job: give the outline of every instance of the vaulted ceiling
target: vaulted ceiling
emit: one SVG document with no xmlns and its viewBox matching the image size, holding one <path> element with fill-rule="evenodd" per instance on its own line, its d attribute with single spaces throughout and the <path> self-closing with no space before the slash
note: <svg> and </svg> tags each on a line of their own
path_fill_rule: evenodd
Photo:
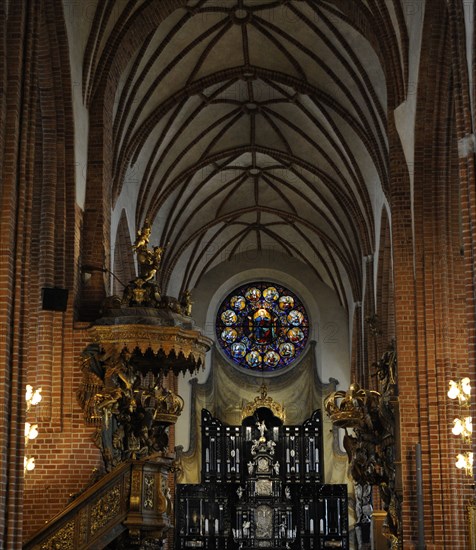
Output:
<svg viewBox="0 0 476 550">
<path fill-rule="evenodd" d="M 138 44 L 119 78 L 112 110 L 112 198 L 114 207 L 125 204 L 139 227 L 147 216 L 154 222 L 154 238 L 167 247 L 163 262 L 163 286 L 179 275 L 181 288 L 193 288 L 205 273 L 220 262 L 246 250 L 279 250 L 306 263 L 322 281 L 334 289 L 343 305 L 361 292 L 362 257 L 374 252 L 376 226 L 388 184 L 387 112 L 405 97 L 407 38 L 403 9 L 399 1 L 233 0 L 189 0 L 150 30 L 137 28 L 135 39 Z M 130 33 L 126 32 L 143 11 L 161 5 L 160 0 L 107 1 L 98 1 L 84 54 L 83 91 L 85 104 L 93 101 L 108 57 Z"/>
</svg>

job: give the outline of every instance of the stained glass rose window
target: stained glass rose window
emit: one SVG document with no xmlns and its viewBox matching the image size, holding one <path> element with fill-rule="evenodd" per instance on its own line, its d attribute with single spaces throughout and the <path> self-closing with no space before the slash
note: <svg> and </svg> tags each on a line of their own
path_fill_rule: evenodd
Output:
<svg viewBox="0 0 476 550">
<path fill-rule="evenodd" d="M 216 324 L 217 339 L 224 352 L 232 361 L 245 368 L 265 372 L 275 371 L 288 365 L 300 355 L 307 343 L 309 331 L 309 320 L 303 304 L 295 294 L 285 287 L 270 282 L 256 282 L 239 287 L 229 294 L 219 308 Z"/>
</svg>

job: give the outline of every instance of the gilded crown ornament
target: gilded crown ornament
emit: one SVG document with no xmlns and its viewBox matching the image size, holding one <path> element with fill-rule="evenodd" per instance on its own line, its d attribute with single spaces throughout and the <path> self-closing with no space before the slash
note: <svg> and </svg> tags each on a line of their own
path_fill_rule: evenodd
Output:
<svg viewBox="0 0 476 550">
<path fill-rule="evenodd" d="M 184 406 L 184 402 L 182 398 L 168 389 L 160 387 L 155 390 L 155 396 L 156 402 L 154 416 L 154 420 L 155 420 L 164 424 L 175 424 L 182 411 Z"/>
<path fill-rule="evenodd" d="M 285 410 L 283 406 L 272 399 L 268 394 L 267 390 L 267 386 L 263 383 L 260 389 L 260 395 L 256 397 L 253 401 L 246 404 L 242 411 L 242 419 L 253 416 L 256 411 L 260 408 L 267 408 L 271 410 L 275 416 L 281 420 L 284 423 L 286 416 Z"/>
<path fill-rule="evenodd" d="M 324 406 L 331 420 L 335 426 L 352 428 L 361 424 L 365 420 L 366 410 L 370 403 L 375 402 L 381 397 L 380 393 L 376 391 L 362 389 L 357 383 L 352 383 L 347 391 L 337 391 L 332 393 L 325 399 Z"/>
</svg>

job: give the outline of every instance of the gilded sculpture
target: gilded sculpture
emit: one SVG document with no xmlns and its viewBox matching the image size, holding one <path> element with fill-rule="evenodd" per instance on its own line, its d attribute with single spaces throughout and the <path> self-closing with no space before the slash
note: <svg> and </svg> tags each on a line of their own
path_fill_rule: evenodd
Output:
<svg viewBox="0 0 476 550">
<path fill-rule="evenodd" d="M 149 243 L 151 232 L 151 224 L 148 218 L 146 219 L 142 228 L 138 231 L 136 240 L 131 249 L 136 253 L 139 274 L 137 278 L 130 282 L 125 289 L 122 303 L 127 306 L 157 307 L 160 305 L 161 295 L 160 289 L 158 284 L 155 280 L 161 264 L 164 247 L 157 246 L 149 247 Z"/>
<path fill-rule="evenodd" d="M 269 408 L 275 416 L 284 422 L 286 417 L 286 414 L 283 405 L 278 403 L 271 398 L 268 394 L 267 386 L 263 383 L 260 388 L 260 396 L 255 397 L 253 401 L 246 404 L 242 410 L 242 419 L 253 416 L 259 408 Z"/>
<path fill-rule="evenodd" d="M 163 385 L 163 374 L 152 369 L 145 373 L 136 367 L 133 360 L 138 360 L 125 348 L 121 349 L 113 344 L 102 346 L 91 344 L 83 352 L 83 381 L 78 392 L 78 398 L 88 421 L 96 425 L 95 442 L 102 452 L 106 470 L 110 471 L 113 467 L 130 458 L 144 458 L 168 449 L 168 427 L 175 423 L 184 406 L 182 398 Z"/>
<path fill-rule="evenodd" d="M 192 304 L 190 291 L 183 292 L 180 299 L 161 295 L 158 281 L 164 248 L 157 246 L 150 247 L 151 223 L 146 219 L 132 247 L 137 257 L 138 276 L 127 285 L 122 298 L 109 297 L 103 307 L 100 318 L 89 328 L 90 344 L 83 350 L 81 363 L 82 377 L 77 396 L 87 422 L 95 427 L 94 440 L 103 457 L 105 470 L 109 472 L 126 461 L 142 465 L 147 472 L 133 471 L 130 486 L 129 513 L 124 523 L 128 528 L 123 540 L 125 547 L 161 547 L 173 513 L 173 495 L 166 485 L 169 473 L 180 476 L 180 459 L 174 459 L 169 450 L 169 429 L 177 420 L 184 406 L 184 400 L 173 391 L 173 375 L 193 373 L 204 366 L 205 355 L 213 342 L 203 335 L 190 317 Z M 156 468 L 160 466 L 160 476 L 156 475 Z M 157 520 L 150 522 L 151 513 Z"/>
<path fill-rule="evenodd" d="M 189 317 L 191 316 L 192 310 L 192 305 L 193 303 L 191 299 L 191 292 L 188 290 L 186 290 L 182 293 L 180 301 L 181 312 L 185 315 Z"/>
<path fill-rule="evenodd" d="M 146 219 L 142 228 L 138 230 L 136 239 L 131 249 L 137 256 L 138 276 L 125 287 L 122 299 L 115 297 L 110 297 L 104 307 L 111 303 L 113 308 L 118 300 L 121 307 L 150 307 L 170 310 L 174 313 L 181 314 L 187 317 L 191 317 L 193 304 L 190 290 L 185 290 L 181 293 L 179 298 L 168 296 L 163 296 L 157 279 L 160 272 L 165 247 L 157 246 L 150 247 L 151 225 L 150 220 Z"/>
<path fill-rule="evenodd" d="M 358 523 L 362 524 L 370 521 L 371 512 L 369 487 L 378 486 L 384 509 L 387 513 L 383 534 L 390 540 L 393 550 L 401 547 L 401 505 L 400 498 L 395 489 L 396 483 L 395 455 L 396 451 L 395 430 L 395 417 L 393 401 L 395 392 L 395 375 L 397 362 L 394 342 L 378 362 L 373 365 L 379 380 L 380 391 L 363 389 L 356 383 L 352 384 L 347 391 L 335 391 L 325 399 L 325 408 L 334 425 L 345 430 L 343 444 L 348 456 L 350 473 L 356 484 L 356 490 L 361 496 L 359 503 Z"/>
</svg>

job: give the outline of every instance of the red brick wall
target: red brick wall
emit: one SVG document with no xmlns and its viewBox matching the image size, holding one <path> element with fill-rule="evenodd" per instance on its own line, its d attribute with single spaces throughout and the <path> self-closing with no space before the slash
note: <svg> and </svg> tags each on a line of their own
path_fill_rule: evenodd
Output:
<svg viewBox="0 0 476 550">
<path fill-rule="evenodd" d="M 2 181 L 0 187 L 0 296 L 1 300 L 0 317 L 0 423 L 0 548 L 19 548 L 21 539 L 21 503 L 23 483 L 23 458 L 22 439 L 23 413 L 19 405 L 23 399 L 24 371 L 24 360 L 22 356 L 21 336 L 14 330 L 21 322 L 22 315 L 21 308 L 27 304 L 17 281 L 24 271 L 21 267 L 25 243 L 24 235 L 28 214 L 25 208 L 25 187 L 19 184 L 24 176 L 25 162 L 19 162 L 20 154 L 31 166 L 31 153 L 25 158 L 26 151 L 20 151 L 20 142 L 27 132 L 19 125 L 20 113 L 27 115 L 34 106 L 34 95 L 31 89 L 23 84 L 23 73 L 32 71 L 31 62 L 23 58 L 24 50 L 31 48 L 31 44 L 24 44 L 26 16 L 23 2 L 10 8 L 8 26 L 3 2 L 0 11 L 1 34 L 0 53 L 2 65 L 2 92 L 1 100 L 2 114 L 0 118 L 2 142 L 1 159 Z M 18 211 L 18 216 L 13 215 Z"/>
<path fill-rule="evenodd" d="M 84 488 L 94 467 L 101 466 L 100 454 L 91 441 L 91 428 L 87 428 L 76 400 L 76 390 L 80 380 L 79 357 L 88 340 L 85 324 L 75 321 L 80 313 L 88 309 L 88 298 L 80 300 L 80 260 L 108 267 L 111 200 L 111 102 L 120 72 L 113 69 L 111 79 L 98 77 L 95 98 L 105 98 L 93 112 L 88 173 L 88 191 L 84 215 L 75 205 L 74 136 L 68 46 L 61 2 L 57 0 L 41 0 L 32 3 L 10 2 L 7 19 L 4 2 L 0 7 L 0 168 L 2 172 L 0 191 L 0 359 L 3 366 L 0 370 L 0 549 L 21 549 L 22 541 L 67 505 L 69 495 Z M 24 394 L 26 382 L 43 389 L 43 401 L 28 414 L 28 420 L 38 423 L 40 436 L 28 446 L 28 454 L 35 456 L 37 467 L 24 479 L 23 472 L 25 407 Z M 53 286 L 69 289 L 68 309 L 65 313 L 42 310 L 41 288 Z M 135 38 L 124 42 L 126 46 L 109 59 L 119 67 L 128 62 L 130 51 L 143 34 L 137 31 L 143 20 L 130 31 Z M 156 16 L 147 22 L 152 26 L 183 1 L 166 1 L 153 8 Z M 98 284 L 92 285 L 94 313 L 105 291 L 105 282 L 101 278 Z"/>
<path fill-rule="evenodd" d="M 468 365 L 465 281 L 465 261 L 461 255 L 461 242 L 459 232 L 459 191 L 455 123 L 457 116 L 452 95 L 451 46 L 445 2 L 434 2 L 426 14 L 419 83 L 415 140 L 414 187 L 414 237 L 412 233 L 412 214 L 409 178 L 405 172 L 403 155 L 394 126 L 390 120 L 392 229 L 394 254 L 395 296 L 395 320 L 397 336 L 403 495 L 403 523 L 405 548 L 415 548 L 417 541 L 415 446 L 419 441 L 422 446 L 426 545 L 432 549 L 468 547 L 467 522 L 464 511 L 470 497 L 472 480 L 454 467 L 459 441 L 450 433 L 454 411 L 446 395 L 449 379 L 470 374 Z"/>
<path fill-rule="evenodd" d="M 73 138 L 73 123 L 68 49 L 61 4 L 54 0 L 46 0 L 34 3 L 10 2 L 8 18 L 0 7 L 1 48 L 2 78 L 1 156 L 2 184 L 0 188 L 0 289 L 2 306 L 0 310 L 0 466 L 0 548 L 21 548 L 23 538 L 64 507 L 70 494 L 83 486 L 93 466 L 98 466 L 98 454 L 82 421 L 75 397 L 75 390 L 79 380 L 78 355 L 85 342 L 84 330 L 78 332 L 74 327 L 74 303 L 78 285 L 77 264 L 80 236 L 81 216 L 75 205 Z M 27 383 L 43 388 L 43 402 L 28 414 L 28 419 L 38 423 L 40 434 L 28 451 L 37 459 L 37 468 L 24 479 L 23 474 L 25 402 L 25 387 Z M 54 286 L 68 289 L 70 293 L 68 310 L 64 313 L 42 310 L 41 288 Z"/>
</svg>

